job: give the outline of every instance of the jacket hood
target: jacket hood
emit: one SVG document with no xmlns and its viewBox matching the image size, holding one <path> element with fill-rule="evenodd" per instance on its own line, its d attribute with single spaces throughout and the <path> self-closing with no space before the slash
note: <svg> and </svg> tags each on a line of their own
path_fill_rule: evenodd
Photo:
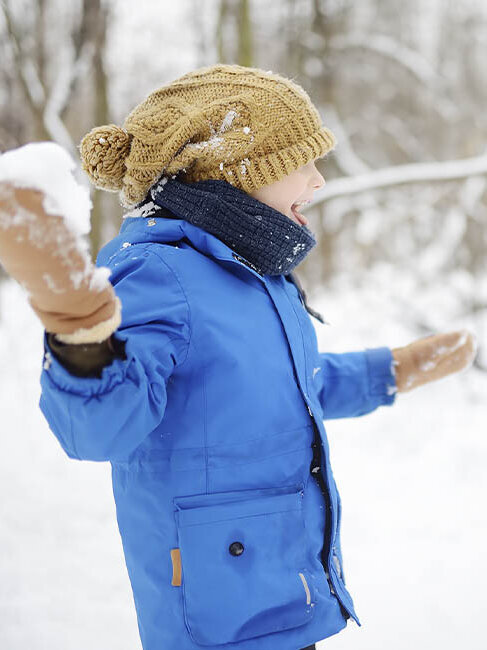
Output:
<svg viewBox="0 0 487 650">
<path fill-rule="evenodd" d="M 118 235 L 101 249 L 97 258 L 97 265 L 105 265 L 113 254 L 122 247 L 125 242 L 132 244 L 153 242 L 154 243 L 166 243 L 175 242 L 185 238 L 189 240 L 194 247 L 204 254 L 225 261 L 233 262 L 240 257 L 228 246 L 215 236 L 183 219 L 175 218 L 164 214 L 160 216 L 152 216 L 148 218 L 139 216 L 135 217 L 125 216 Z M 258 277 L 263 277 L 257 272 Z"/>
</svg>

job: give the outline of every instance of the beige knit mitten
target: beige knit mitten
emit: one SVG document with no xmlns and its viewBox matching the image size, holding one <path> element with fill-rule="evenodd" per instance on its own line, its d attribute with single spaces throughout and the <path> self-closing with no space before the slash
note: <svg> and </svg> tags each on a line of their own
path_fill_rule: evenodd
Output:
<svg viewBox="0 0 487 650">
<path fill-rule="evenodd" d="M 0 179 L 0 263 L 8 274 L 18 281 L 27 291 L 30 304 L 48 332 L 55 333 L 60 341 L 67 343 L 96 343 L 108 338 L 119 326 L 121 319 L 121 304 L 108 279 L 109 271 L 94 266 L 86 252 L 80 244 L 80 236 L 68 226 L 64 217 L 53 210 L 53 200 L 42 191 L 26 187 L 24 182 L 20 188 L 15 181 Z M 10 153 L 8 169 L 24 158 L 15 158 Z M 53 144 L 48 144 L 47 151 L 59 155 Z M 45 151 L 39 148 L 34 153 Z"/>
<path fill-rule="evenodd" d="M 406 392 L 426 383 L 440 379 L 450 374 L 461 371 L 473 363 L 477 349 L 476 340 L 473 335 L 465 330 L 434 335 L 419 339 L 406 346 L 393 349 L 394 367 L 398 392 Z"/>
</svg>

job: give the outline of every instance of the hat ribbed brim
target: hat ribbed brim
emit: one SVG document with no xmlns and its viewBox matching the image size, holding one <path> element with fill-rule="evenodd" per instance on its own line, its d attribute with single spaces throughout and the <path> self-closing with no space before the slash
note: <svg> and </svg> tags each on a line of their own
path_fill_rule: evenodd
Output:
<svg viewBox="0 0 487 650">
<path fill-rule="evenodd" d="M 261 157 L 253 157 L 250 162 L 247 157 L 240 161 L 212 169 L 199 174 L 192 175 L 191 181 L 211 179 L 224 180 L 248 193 L 266 185 L 276 182 L 311 161 L 323 156 L 335 148 L 336 140 L 332 132 L 324 126 L 318 130 L 297 143 L 285 148 Z"/>
</svg>

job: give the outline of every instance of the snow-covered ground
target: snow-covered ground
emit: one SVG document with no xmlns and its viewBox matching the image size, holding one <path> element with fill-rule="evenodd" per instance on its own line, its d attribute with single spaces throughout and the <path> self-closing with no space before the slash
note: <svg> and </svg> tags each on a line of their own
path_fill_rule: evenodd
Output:
<svg viewBox="0 0 487 650">
<path fill-rule="evenodd" d="M 345 575 L 363 627 L 353 624 L 318 646 L 324 650 L 404 650 L 429 648 L 483 650 L 487 642 L 483 616 L 487 567 L 486 543 L 487 513 L 484 502 L 487 491 L 487 378 L 474 369 L 398 396 L 395 404 L 363 417 L 327 423 L 334 472 L 343 500 L 343 543 Z M 136 650 L 140 648 L 134 608 L 115 517 L 109 464 L 68 460 L 38 410 L 43 329 L 27 305 L 23 291 L 14 281 L 0 284 L 0 648 L 7 650 L 74 650 L 99 649 Z M 311 302 L 333 325 L 327 326 L 315 321 L 321 350 L 342 351 L 385 345 L 393 347 L 408 343 L 414 334 L 400 326 L 380 288 L 362 291 L 345 288 L 324 291 Z M 471 326 L 470 322 L 449 323 L 448 330 Z"/>
</svg>

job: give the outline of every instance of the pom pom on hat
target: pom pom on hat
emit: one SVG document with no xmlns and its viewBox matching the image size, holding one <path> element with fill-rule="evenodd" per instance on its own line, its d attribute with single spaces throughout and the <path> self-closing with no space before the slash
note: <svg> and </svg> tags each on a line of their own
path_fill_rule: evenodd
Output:
<svg viewBox="0 0 487 650">
<path fill-rule="evenodd" d="M 332 132 L 323 125 L 319 114 L 305 90 L 295 82 L 280 75 L 255 68 L 220 63 L 192 71 L 151 93 L 129 113 L 122 128 L 113 124 L 95 128 L 82 139 L 80 150 L 84 169 L 97 188 L 120 192 L 121 205 L 132 207 L 144 199 L 153 184 L 163 176 L 180 175 L 181 182 L 194 182 L 207 179 L 224 180 L 247 193 L 277 181 L 311 161 L 324 155 L 335 147 L 336 139 Z"/>
<path fill-rule="evenodd" d="M 113 124 L 96 127 L 89 132 L 82 140 L 79 147 L 82 161 L 82 168 L 86 171 L 94 185 L 98 188 L 110 191 L 120 191 L 123 187 L 123 181 L 126 171 L 125 160 L 129 153 L 132 137 L 123 129 Z"/>
</svg>

